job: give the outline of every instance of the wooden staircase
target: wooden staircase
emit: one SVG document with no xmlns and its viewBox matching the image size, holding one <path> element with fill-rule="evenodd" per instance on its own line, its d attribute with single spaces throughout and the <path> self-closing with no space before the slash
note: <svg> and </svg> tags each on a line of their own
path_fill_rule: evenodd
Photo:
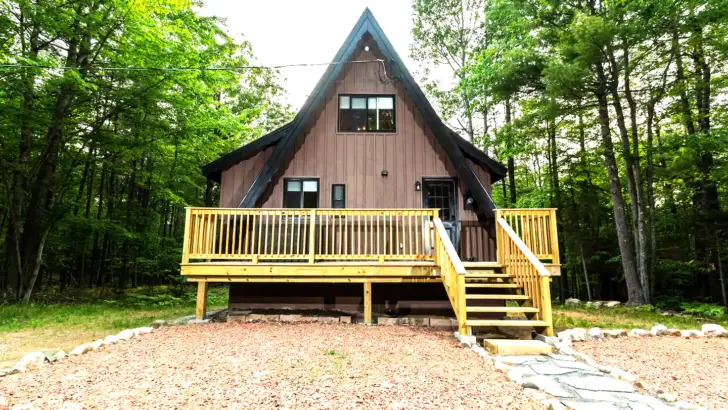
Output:
<svg viewBox="0 0 728 410">
<path fill-rule="evenodd" d="M 550 325 L 543 320 L 539 317 L 540 310 L 534 306 L 532 298 L 524 294 L 523 285 L 516 283 L 515 277 L 504 274 L 501 266 L 496 263 L 473 263 L 463 262 L 467 274 L 465 274 L 466 323 L 467 327 L 533 327 L 539 334 Z M 526 318 L 510 318 L 517 315 Z"/>
<path fill-rule="evenodd" d="M 553 324 L 551 308 L 550 288 L 552 273 L 541 260 L 550 260 L 549 265 L 558 269 L 559 262 L 554 209 L 548 210 L 495 210 L 497 262 L 462 262 L 450 240 L 449 235 L 440 218 L 434 218 L 434 243 L 435 265 L 440 269 L 440 275 L 458 321 L 458 334 L 471 336 L 473 327 L 532 327 L 538 332 L 548 336 L 553 336 Z"/>
</svg>

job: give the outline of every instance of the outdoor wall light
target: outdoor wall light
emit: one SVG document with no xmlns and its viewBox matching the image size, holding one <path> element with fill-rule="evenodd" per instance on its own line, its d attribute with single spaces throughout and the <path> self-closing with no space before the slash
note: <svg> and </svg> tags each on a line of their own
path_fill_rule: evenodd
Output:
<svg viewBox="0 0 728 410">
<path fill-rule="evenodd" d="M 388 176 L 388 172 L 386 169 L 381 171 L 381 176 L 385 177 Z"/>
<path fill-rule="evenodd" d="M 416 181 L 415 184 L 415 191 L 421 191 L 422 188 L 421 183 L 420 181 Z"/>
</svg>

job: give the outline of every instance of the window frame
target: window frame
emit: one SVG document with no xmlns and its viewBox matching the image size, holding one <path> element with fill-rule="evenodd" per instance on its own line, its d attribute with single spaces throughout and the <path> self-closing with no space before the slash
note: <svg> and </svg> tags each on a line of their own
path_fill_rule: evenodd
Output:
<svg viewBox="0 0 728 410">
<path fill-rule="evenodd" d="M 331 187 L 331 208 L 333 209 L 346 209 L 346 184 L 332 184 Z M 335 199 L 335 188 L 339 186 L 341 186 L 343 190 L 343 200 L 342 198 L 343 205 L 341 208 L 337 208 L 335 205 L 336 200 Z"/>
<path fill-rule="evenodd" d="M 303 208 L 302 206 L 297 208 L 290 208 L 286 206 L 286 196 L 288 192 L 288 181 L 301 181 L 301 205 L 303 205 L 303 196 L 305 191 L 303 191 L 303 186 L 305 181 L 317 181 L 317 190 L 316 205 L 315 209 L 320 208 L 321 185 L 319 177 L 283 177 L 283 183 L 282 208 L 287 209 L 312 209 L 310 208 Z"/>
<path fill-rule="evenodd" d="M 396 117 L 397 111 L 396 94 L 353 94 L 344 93 L 340 94 L 337 94 L 337 133 L 345 134 L 352 133 L 397 133 L 397 121 Z M 341 97 L 358 98 L 364 98 L 366 101 L 366 110 L 368 115 L 369 108 L 368 104 L 370 98 L 388 97 L 392 97 L 393 124 L 394 126 L 392 130 L 372 130 L 368 129 L 369 126 L 368 121 L 364 121 L 367 127 L 367 130 L 359 131 L 345 131 L 340 129 L 341 110 L 340 106 L 341 102 Z M 351 99 L 350 104 L 351 106 Z"/>
</svg>

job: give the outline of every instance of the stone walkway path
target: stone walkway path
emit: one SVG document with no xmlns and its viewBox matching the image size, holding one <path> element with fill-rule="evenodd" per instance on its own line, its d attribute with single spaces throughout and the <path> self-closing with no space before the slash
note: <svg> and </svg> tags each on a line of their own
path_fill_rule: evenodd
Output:
<svg viewBox="0 0 728 410">
<path fill-rule="evenodd" d="M 510 366 L 507 370 L 509 378 L 527 388 L 536 388 L 558 399 L 563 405 L 576 410 L 659 410 L 676 408 L 657 398 L 639 393 L 633 385 L 603 373 L 597 369 L 570 356 L 560 355 L 550 356 L 493 356 L 494 360 L 502 366 Z"/>
</svg>

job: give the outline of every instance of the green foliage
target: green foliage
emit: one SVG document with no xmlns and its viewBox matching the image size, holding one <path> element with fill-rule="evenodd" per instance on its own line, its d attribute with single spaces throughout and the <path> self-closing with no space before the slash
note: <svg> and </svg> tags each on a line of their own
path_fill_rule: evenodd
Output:
<svg viewBox="0 0 728 410">
<path fill-rule="evenodd" d="M 192 1 L 180 0 L 78 2 L 13 0 L 0 2 L 0 63 L 71 68 L 0 68 L 0 180 L 0 267 L 0 288 L 9 288 L 8 299 L 15 299 L 56 283 L 63 287 L 113 286 L 119 289 L 144 284 L 183 284 L 179 274 L 185 206 L 199 206 L 220 196 L 215 189 L 208 191 L 199 167 L 287 122 L 293 113 L 279 102 L 283 92 L 278 83 L 278 73 L 271 70 L 208 70 L 204 69 L 250 65 L 254 57 L 249 42 L 239 43 L 225 33 L 221 19 L 198 15 Z M 34 287 L 30 286 L 35 249 L 31 241 L 47 229 L 49 233 L 41 258 L 41 273 Z M 20 271 L 14 273 L 12 244 L 8 245 L 11 217 L 21 238 Z M 51 163 L 47 185 L 40 181 L 38 170 Z M 69 47 L 80 56 L 74 60 L 67 57 Z M 23 152 L 21 142 L 27 136 L 30 146 Z M 46 186 L 50 187 L 46 194 L 34 195 Z M 40 216 L 32 216 L 32 209 L 42 209 Z"/>
</svg>

